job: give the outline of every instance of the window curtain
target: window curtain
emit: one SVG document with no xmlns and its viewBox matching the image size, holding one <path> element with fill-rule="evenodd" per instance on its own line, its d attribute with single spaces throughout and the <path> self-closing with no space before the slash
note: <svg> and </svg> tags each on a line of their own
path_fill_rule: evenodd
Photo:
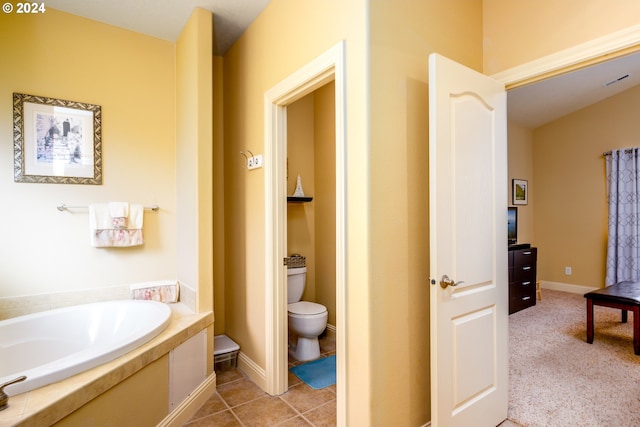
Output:
<svg viewBox="0 0 640 427">
<path fill-rule="evenodd" d="M 608 217 L 608 239 L 605 284 L 609 286 L 624 281 L 638 281 L 640 277 L 640 210 L 638 205 L 640 198 L 640 167 L 638 159 L 640 148 L 614 150 L 605 154 L 607 183 Z"/>
</svg>

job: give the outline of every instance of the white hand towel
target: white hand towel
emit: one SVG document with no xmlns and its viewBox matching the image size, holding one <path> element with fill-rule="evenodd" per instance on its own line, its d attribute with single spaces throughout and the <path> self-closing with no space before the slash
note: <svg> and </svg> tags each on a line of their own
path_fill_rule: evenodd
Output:
<svg viewBox="0 0 640 427">
<path fill-rule="evenodd" d="M 129 207 L 128 224 L 127 229 L 142 229 L 143 227 L 144 210 L 144 206 L 140 204 L 130 204 Z"/>
<path fill-rule="evenodd" d="M 129 217 L 129 203 L 125 202 L 109 202 L 108 204 L 110 216 L 113 218 Z"/>
<path fill-rule="evenodd" d="M 89 212 L 90 230 L 111 229 L 111 217 L 108 206 L 107 204 L 90 204 L 89 207 Z"/>
<path fill-rule="evenodd" d="M 128 210 L 128 217 L 119 217 L 127 220 L 114 225 L 114 219 L 111 215 L 110 204 L 93 204 L 89 206 L 89 215 L 91 238 L 91 244 L 95 247 L 122 247 L 142 245 L 144 242 L 142 232 L 144 208 L 141 204 L 127 204 Z"/>
</svg>

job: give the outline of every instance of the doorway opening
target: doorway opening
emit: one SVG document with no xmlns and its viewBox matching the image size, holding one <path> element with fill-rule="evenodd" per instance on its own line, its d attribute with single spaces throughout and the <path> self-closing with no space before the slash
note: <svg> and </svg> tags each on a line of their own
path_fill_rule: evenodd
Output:
<svg viewBox="0 0 640 427">
<path fill-rule="evenodd" d="M 346 425 L 346 377 L 345 373 L 347 332 L 345 323 L 346 311 L 346 232 L 345 228 L 346 218 L 345 104 L 344 41 L 336 45 L 266 92 L 265 97 L 265 211 L 266 215 L 265 234 L 265 300 L 266 364 L 265 375 L 267 392 L 272 395 L 278 395 L 287 391 L 288 381 L 288 346 L 286 270 L 284 260 L 287 256 L 287 106 L 333 81 L 335 89 L 335 305 L 337 419 L 338 425 Z"/>
<path fill-rule="evenodd" d="M 287 267 L 287 291 L 289 303 L 301 301 L 297 306 L 304 311 L 312 311 L 316 314 L 301 325 L 306 332 L 314 335 L 326 326 L 326 339 L 319 341 L 327 344 L 335 340 L 336 333 L 335 284 L 335 211 L 335 85 L 333 80 L 287 106 L 287 224 L 286 231 L 287 253 L 290 258 Z M 318 347 L 313 339 L 301 339 L 291 332 L 289 338 L 289 354 L 293 358 L 290 362 L 305 362 L 317 357 L 315 352 Z M 323 347 L 325 353 L 331 349 L 331 345 Z M 319 320 L 324 315 L 326 322 Z M 326 315 L 320 312 L 326 309 Z"/>
<path fill-rule="evenodd" d="M 627 59 L 634 53 L 640 51 L 640 26 L 636 26 L 633 31 L 626 30 L 575 47 L 497 74 L 492 76 L 506 84 L 508 90 L 514 89 L 509 95 L 509 109 L 508 116 L 511 121 L 512 114 L 511 107 L 515 105 L 513 93 L 521 90 L 522 100 L 531 98 L 529 91 L 540 91 L 540 86 L 555 85 L 554 81 L 574 78 L 577 70 L 582 79 L 592 74 L 590 69 L 599 68 L 608 61 L 612 62 Z M 544 288 L 583 294 L 586 290 L 579 286 L 571 284 L 563 284 L 561 280 L 555 281 L 554 277 L 540 277 L 544 293 Z M 545 123 L 549 122 L 548 118 L 541 116 L 545 121 L 524 123 L 531 129 L 535 129 Z M 577 87 L 571 90 L 572 102 L 581 97 Z M 545 215 L 537 216 L 536 223 L 545 225 Z M 587 105 L 583 105 L 578 107 L 565 110 L 563 114 L 568 114 Z M 540 228 L 536 225 L 535 239 L 539 244 L 541 239 L 538 232 Z M 605 82 L 596 79 L 593 86 L 598 87 Z M 545 99 L 545 105 L 555 104 L 547 99 Z M 531 222 L 531 236 L 533 236 L 533 216 Z M 545 98 L 536 92 L 535 97 Z M 561 115 L 555 115 L 552 120 L 558 119 Z M 538 206 L 544 206 L 538 198 Z M 561 211 L 563 210 L 554 205 L 554 209 Z M 530 110 L 528 118 L 534 117 Z M 558 90 L 553 94 L 558 97 Z M 552 181 L 547 177 L 547 183 Z M 550 112 L 546 110 L 544 115 Z M 543 153 L 537 155 L 543 157 Z M 546 211 L 542 207 L 541 212 Z M 533 166 L 531 170 L 533 175 Z"/>
</svg>

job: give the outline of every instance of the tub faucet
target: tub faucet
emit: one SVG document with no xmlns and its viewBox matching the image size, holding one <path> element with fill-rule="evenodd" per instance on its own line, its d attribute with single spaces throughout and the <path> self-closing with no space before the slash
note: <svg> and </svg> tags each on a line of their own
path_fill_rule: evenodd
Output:
<svg viewBox="0 0 640 427">
<path fill-rule="evenodd" d="M 7 409 L 9 405 L 8 404 L 9 396 L 4 392 L 4 388 L 12 384 L 20 382 L 26 380 L 27 376 L 20 376 L 1 385 L 0 386 L 0 411 Z"/>
</svg>

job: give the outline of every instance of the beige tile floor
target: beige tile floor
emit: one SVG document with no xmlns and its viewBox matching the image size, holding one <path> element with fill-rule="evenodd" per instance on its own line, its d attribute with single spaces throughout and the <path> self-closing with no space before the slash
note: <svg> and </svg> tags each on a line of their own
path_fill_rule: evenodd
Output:
<svg viewBox="0 0 640 427">
<path fill-rule="evenodd" d="M 287 427 L 306 426 L 327 427 L 336 426 L 336 385 L 319 390 L 315 390 L 305 384 L 289 371 L 288 381 L 289 387 L 288 392 L 280 396 L 271 396 L 265 393 L 256 385 L 239 369 L 217 372 L 217 391 L 199 410 L 184 427 L 233 427 L 276 426 Z M 320 339 L 322 357 L 335 354 L 335 340 L 324 337 Z M 499 427 L 521 427 L 519 424 L 506 420 Z M 290 367 L 301 363 L 290 357 L 289 362 Z"/>
<path fill-rule="evenodd" d="M 241 426 L 245 427 L 274 426 L 290 427 L 301 426 L 329 427 L 336 426 L 336 385 L 315 391 L 289 372 L 288 380 L 289 387 L 287 392 L 279 396 L 271 396 L 265 393 L 256 385 L 239 369 L 225 371 L 217 372 L 217 389 L 215 394 L 205 403 L 184 427 L 220 426 L 229 427 Z M 323 337 L 320 342 L 322 356 L 335 355 L 335 340 Z M 293 366 L 301 363 L 290 357 L 288 365 Z"/>
</svg>

